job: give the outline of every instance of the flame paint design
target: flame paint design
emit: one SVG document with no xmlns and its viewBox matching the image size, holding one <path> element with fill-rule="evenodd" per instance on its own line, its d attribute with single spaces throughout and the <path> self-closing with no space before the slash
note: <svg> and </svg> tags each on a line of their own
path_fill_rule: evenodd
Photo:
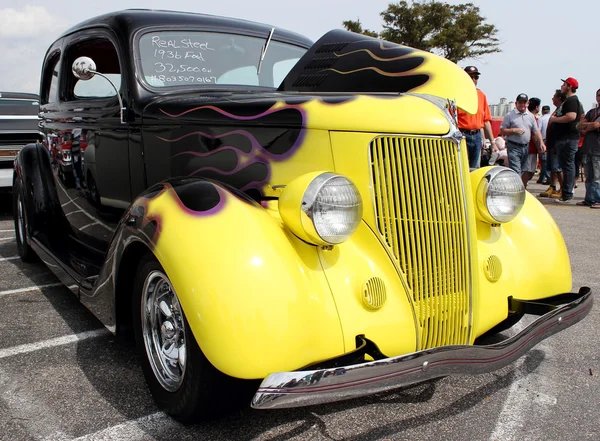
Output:
<svg viewBox="0 0 600 441">
<path fill-rule="evenodd" d="M 260 191 L 269 179 L 271 171 L 270 163 L 274 161 L 283 161 L 289 159 L 301 145 L 304 139 L 305 112 L 297 106 L 284 104 L 281 108 L 273 108 L 280 102 L 271 102 L 270 109 L 251 115 L 239 115 L 212 105 L 197 106 L 178 112 L 170 112 L 164 109 L 158 109 L 164 114 L 174 119 L 195 113 L 208 112 L 217 117 L 216 124 L 210 123 L 210 127 L 223 127 L 229 120 L 230 124 L 240 121 L 254 122 L 241 129 L 226 130 L 222 133 L 210 133 L 205 130 L 196 130 L 174 137 L 156 136 L 162 141 L 172 144 L 180 143 L 199 137 L 198 149 L 189 150 L 190 143 L 186 143 L 187 150 L 173 154 L 171 167 L 184 175 L 210 177 L 230 184 L 243 191 L 254 189 Z M 272 121 L 282 121 L 281 125 L 292 129 L 272 128 Z M 220 144 L 224 144 L 211 149 L 211 144 Z M 215 143 L 206 142 L 206 140 L 219 141 Z M 259 142 L 259 137 L 268 141 Z"/>
<path fill-rule="evenodd" d="M 351 55 L 361 52 L 365 52 L 372 58 L 379 61 L 395 61 L 414 57 L 414 54 L 409 52 L 399 56 L 391 58 L 385 58 L 377 55 L 369 49 L 358 49 L 352 51 L 340 54 L 334 53 L 335 56 L 340 58 Z M 405 49 L 401 47 L 394 47 L 386 48 L 380 45 L 380 50 L 394 50 Z"/>
<path fill-rule="evenodd" d="M 335 69 L 330 68 L 325 70 L 334 72 L 343 75 L 347 75 L 370 70 L 385 76 L 392 77 L 413 76 L 414 74 L 410 72 L 387 72 L 375 67 L 364 67 L 366 68 L 361 68 L 353 70 L 347 71 L 342 71 Z"/>
</svg>

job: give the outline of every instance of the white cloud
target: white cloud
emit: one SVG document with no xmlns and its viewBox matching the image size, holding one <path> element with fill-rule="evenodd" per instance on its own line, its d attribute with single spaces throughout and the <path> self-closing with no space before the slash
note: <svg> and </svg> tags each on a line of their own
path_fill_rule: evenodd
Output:
<svg viewBox="0 0 600 441">
<path fill-rule="evenodd" d="M 6 8 L 0 10 L 0 37 L 3 41 L 2 60 L 0 67 L 0 90 L 7 91 L 38 92 L 41 67 L 44 56 L 48 47 L 68 25 L 65 21 L 54 16 L 43 6 L 24 5 L 21 9 Z"/>
<path fill-rule="evenodd" d="M 24 38 L 43 34 L 49 32 L 54 33 L 59 22 L 58 18 L 51 15 L 45 7 L 25 5 L 22 10 L 18 10 L 11 8 L 0 9 L 0 36 L 9 37 Z"/>
</svg>

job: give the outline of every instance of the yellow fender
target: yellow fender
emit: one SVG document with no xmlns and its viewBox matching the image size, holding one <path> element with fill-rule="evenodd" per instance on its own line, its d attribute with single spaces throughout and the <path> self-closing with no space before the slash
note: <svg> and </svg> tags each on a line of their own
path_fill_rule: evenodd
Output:
<svg viewBox="0 0 600 441">
<path fill-rule="evenodd" d="M 270 373 L 283 370 L 294 370 L 317 361 L 340 355 L 344 352 L 343 338 L 336 306 L 320 264 L 316 247 L 306 244 L 284 230 L 281 223 L 257 203 L 216 183 L 198 179 L 198 183 L 215 188 L 219 199 L 215 206 L 203 211 L 195 211 L 182 202 L 176 189 L 169 184 L 145 204 L 145 220 L 158 222 L 153 251 L 172 283 L 197 342 L 209 361 L 219 370 L 230 376 L 247 379 L 263 378 Z"/>
<path fill-rule="evenodd" d="M 474 296 L 474 337 L 480 335 L 507 317 L 507 297 L 512 297 L 525 300 L 541 299 L 561 293 L 571 292 L 572 284 L 572 276 L 567 248 L 559 228 L 547 210 L 537 199 L 527 192 L 524 205 L 515 219 L 506 223 L 493 225 L 482 220 L 475 205 L 477 240 L 475 246 L 476 257 L 474 271 L 474 287 L 479 286 Z M 490 167 L 485 167 L 471 173 L 472 199 L 476 201 L 475 195 L 479 183 Z M 539 250 L 543 251 L 541 260 L 539 254 Z"/>
</svg>

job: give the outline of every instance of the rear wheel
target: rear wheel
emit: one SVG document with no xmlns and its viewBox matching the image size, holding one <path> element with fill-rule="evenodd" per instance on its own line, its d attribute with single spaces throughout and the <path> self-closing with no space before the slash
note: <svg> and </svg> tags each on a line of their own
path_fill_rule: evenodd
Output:
<svg viewBox="0 0 600 441">
<path fill-rule="evenodd" d="M 14 183 L 13 188 L 13 215 L 15 228 L 17 248 L 18 253 L 22 261 L 26 262 L 30 262 L 36 259 L 35 253 L 29 244 L 29 228 L 27 216 L 27 211 L 23 195 L 24 195 L 24 190 L 20 180 L 16 179 Z"/>
<path fill-rule="evenodd" d="M 101 203 L 100 202 L 100 197 L 95 180 L 91 172 L 87 172 L 87 186 L 90 198 L 95 207 L 100 207 Z"/>
<path fill-rule="evenodd" d="M 218 416 L 240 406 L 240 399 L 246 398 L 244 392 L 248 388 L 246 382 L 226 376 L 213 367 L 203 354 L 192 333 L 176 293 L 168 277 L 159 262 L 151 255 L 146 255 L 140 263 L 134 284 L 133 309 L 134 330 L 138 352 L 147 384 L 157 404 L 169 414 L 181 422 L 191 422 Z"/>
</svg>

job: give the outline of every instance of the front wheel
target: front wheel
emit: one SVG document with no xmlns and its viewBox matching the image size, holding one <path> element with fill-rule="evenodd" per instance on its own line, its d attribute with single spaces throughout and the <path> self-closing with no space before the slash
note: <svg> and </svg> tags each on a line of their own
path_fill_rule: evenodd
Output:
<svg viewBox="0 0 600 441">
<path fill-rule="evenodd" d="M 152 395 L 158 405 L 177 420 L 186 423 L 218 416 L 240 406 L 247 386 L 243 380 L 234 379 L 223 374 L 213 367 L 203 354 L 192 333 L 176 293 L 168 277 L 159 262 L 151 255 L 146 255 L 140 263 L 134 284 L 133 309 L 134 330 L 139 357 L 146 380 Z"/>
<path fill-rule="evenodd" d="M 36 260 L 36 256 L 35 253 L 29 244 L 29 227 L 27 215 L 27 211 L 23 195 L 24 195 L 24 190 L 21 181 L 17 179 L 14 183 L 13 188 L 13 214 L 16 237 L 17 251 L 22 261 L 29 262 Z"/>
</svg>

